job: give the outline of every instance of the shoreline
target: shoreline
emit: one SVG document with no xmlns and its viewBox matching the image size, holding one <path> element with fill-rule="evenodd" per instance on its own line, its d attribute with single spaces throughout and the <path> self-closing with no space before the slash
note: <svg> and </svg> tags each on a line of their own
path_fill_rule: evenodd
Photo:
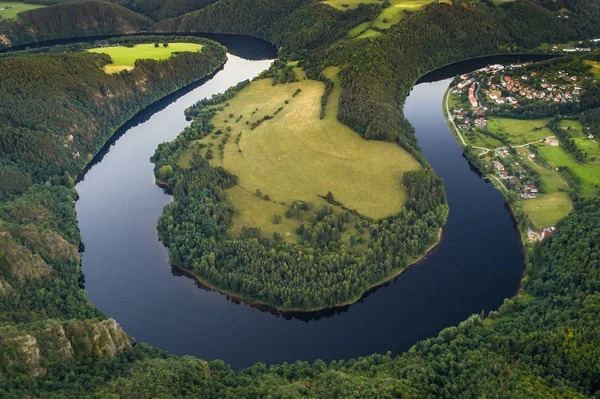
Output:
<svg viewBox="0 0 600 399">
<path fill-rule="evenodd" d="M 419 257 L 402 269 L 393 272 L 391 276 L 385 278 L 371 285 L 362 292 L 359 296 L 342 303 L 315 308 L 307 309 L 297 308 L 285 309 L 266 303 L 259 301 L 252 301 L 244 299 L 242 296 L 223 289 L 218 288 L 198 276 L 192 271 L 179 266 L 171 265 L 177 272 L 197 282 L 202 288 L 213 291 L 225 296 L 235 302 L 243 303 L 249 306 L 284 315 L 303 314 L 308 314 L 317 313 L 321 311 L 333 310 L 348 307 L 358 302 L 369 293 L 386 284 L 393 281 L 409 269 L 417 265 L 423 260 L 436 248 L 443 238 L 444 226 L 438 231 L 438 236 L 436 241 L 426 248 L 422 256 Z"/>
<path fill-rule="evenodd" d="M 527 245 L 530 243 L 526 239 L 528 233 L 521 230 L 513 208 L 505 193 L 507 192 L 502 190 L 494 183 L 492 179 L 469 161 L 467 157 L 467 161 L 488 181 L 501 193 L 505 201 L 505 205 L 508 209 L 513 220 L 514 227 L 519 234 L 519 240 L 521 247 L 523 262 L 522 270 L 523 270 L 522 276 L 514 296 L 518 296 L 521 292 L 522 285 L 521 284 L 527 268 Z M 447 99 L 450 93 L 452 87 L 449 85 L 444 94 L 442 101 L 442 111 L 448 127 L 452 133 L 458 145 L 462 148 L 464 154 L 464 148 L 471 144 L 462 145 L 458 135 L 454 128 L 453 123 L 450 119 L 450 115 L 448 114 L 446 109 Z"/>
</svg>

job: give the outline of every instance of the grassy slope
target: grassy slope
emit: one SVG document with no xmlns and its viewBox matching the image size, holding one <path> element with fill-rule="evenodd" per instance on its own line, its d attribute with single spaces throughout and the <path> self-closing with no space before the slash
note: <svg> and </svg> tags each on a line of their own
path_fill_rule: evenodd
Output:
<svg viewBox="0 0 600 399">
<path fill-rule="evenodd" d="M 279 203 L 284 202 L 289 205 L 293 200 L 302 200 L 318 204 L 324 202 L 320 197 L 331 191 L 337 200 L 347 207 L 373 218 L 380 218 L 399 212 L 404 204 L 406 194 L 400 183 L 403 172 L 419 168 L 417 161 L 399 146 L 390 143 L 365 141 L 359 135 L 340 123 L 336 118 L 341 90 L 335 69 L 330 68 L 324 72 L 337 82 L 329 99 L 325 119 L 319 119 L 321 97 L 325 88 L 321 82 L 309 80 L 273 86 L 268 79 L 255 82 L 228 102 L 231 104 L 213 118 L 215 125 L 224 131 L 231 125 L 231 135 L 221 161 L 217 148 L 222 136 L 208 137 L 201 141 L 207 144 L 212 141 L 215 154 L 214 164 L 221 165 L 238 176 L 240 180 L 239 187 L 230 191 L 230 197 L 240 212 L 237 226 L 258 226 L 271 232 L 273 213 L 283 215 L 287 207 Z M 271 115 L 280 107 L 284 108 L 274 119 L 266 121 L 253 130 L 249 129 L 252 123 L 265 115 Z M 272 202 L 267 203 L 253 195 L 257 188 L 270 196 Z M 284 223 L 275 229 L 285 235 L 291 227 Z M 295 98 L 291 95 L 299 88 L 303 89 Z M 234 142 L 240 132 L 242 133 L 239 145 Z M 239 115 L 243 115 L 239 122 L 235 122 Z"/>
<path fill-rule="evenodd" d="M 18 13 L 38 8 L 42 8 L 44 6 L 29 4 L 14 2 L 0 2 L 0 19 L 16 19 Z"/>
<path fill-rule="evenodd" d="M 488 123 L 488 129 L 493 132 L 500 133 L 507 133 L 510 137 L 509 142 L 513 145 L 519 145 L 542 139 L 553 135 L 552 131 L 546 127 L 549 119 L 522 120 L 506 118 L 491 118 Z"/>
<path fill-rule="evenodd" d="M 201 51 L 203 45 L 194 43 L 169 43 L 169 47 L 163 47 L 161 43 L 160 47 L 155 47 L 154 44 L 139 44 L 131 48 L 123 46 L 116 46 L 90 49 L 89 52 L 96 53 L 101 53 L 108 54 L 111 58 L 113 63 L 104 67 L 105 72 L 110 73 L 133 69 L 136 60 L 143 59 L 164 60 L 170 58 L 174 52 L 196 52 Z"/>
<path fill-rule="evenodd" d="M 382 29 L 387 29 L 401 20 L 405 15 L 405 11 L 417 11 L 421 9 L 426 5 L 434 1 L 435 0 L 391 0 L 391 5 L 383 10 L 372 23 L 372 26 Z M 322 2 L 340 10 L 344 10 L 356 8 L 360 4 L 382 4 L 382 0 L 326 0 Z"/>
</svg>

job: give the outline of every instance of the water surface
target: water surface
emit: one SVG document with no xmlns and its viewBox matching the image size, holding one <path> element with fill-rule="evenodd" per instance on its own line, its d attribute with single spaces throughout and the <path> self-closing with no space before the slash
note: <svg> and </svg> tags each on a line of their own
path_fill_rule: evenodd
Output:
<svg viewBox="0 0 600 399">
<path fill-rule="evenodd" d="M 80 196 L 77 206 L 78 219 L 85 246 L 82 261 L 90 300 L 110 317 L 114 317 L 135 338 L 176 354 L 190 354 L 205 359 L 222 359 L 236 368 L 249 366 L 257 362 L 270 364 L 284 362 L 344 359 L 392 350 L 396 354 L 406 350 L 419 340 L 434 336 L 443 328 L 457 324 L 472 314 L 495 309 L 518 289 L 523 263 L 518 233 L 501 194 L 470 168 L 444 119 L 441 106 L 443 94 L 453 76 L 479 68 L 478 61 L 451 68 L 432 78 L 436 82 L 417 84 L 406 102 L 405 114 L 413 125 L 425 156 L 445 181 L 450 212 L 442 241 L 433 252 L 394 281 L 364 297 L 360 302 L 344 309 L 294 317 L 285 317 L 231 301 L 221 294 L 200 288 L 191 279 L 175 275 L 168 263 L 167 251 L 157 239 L 156 220 L 170 199 L 154 182 L 150 157 L 159 143 L 174 139 L 186 125 L 182 110 L 200 99 L 222 91 L 240 81 L 256 75 L 270 64 L 269 60 L 255 61 L 230 55 L 224 68 L 197 88 L 149 109 L 125 127 L 120 137 L 77 185 Z"/>
</svg>

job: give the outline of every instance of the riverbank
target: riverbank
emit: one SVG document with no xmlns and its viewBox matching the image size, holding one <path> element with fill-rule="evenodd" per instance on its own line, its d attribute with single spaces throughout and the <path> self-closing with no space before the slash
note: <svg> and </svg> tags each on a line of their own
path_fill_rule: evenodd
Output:
<svg viewBox="0 0 600 399">
<path fill-rule="evenodd" d="M 395 270 L 387 277 L 381 279 L 367 288 L 359 295 L 347 301 L 333 305 L 307 309 L 299 308 L 286 308 L 263 302 L 246 300 L 241 296 L 230 291 L 216 287 L 200 277 L 188 269 L 173 265 L 176 271 L 196 281 L 201 287 L 221 294 L 226 296 L 233 301 L 239 303 L 243 303 L 249 306 L 258 308 L 283 315 L 290 314 L 314 313 L 326 310 L 331 310 L 349 307 L 359 301 L 368 294 L 380 287 L 385 285 L 396 279 L 410 268 L 415 266 L 426 258 L 439 244 L 443 236 L 443 227 L 438 232 L 437 240 L 426 249 L 421 257 L 413 259 L 410 264 L 403 268 Z"/>
</svg>

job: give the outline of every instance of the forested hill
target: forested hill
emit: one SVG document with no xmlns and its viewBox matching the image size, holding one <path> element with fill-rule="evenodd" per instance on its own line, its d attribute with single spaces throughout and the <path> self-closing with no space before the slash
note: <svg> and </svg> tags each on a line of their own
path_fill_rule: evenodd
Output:
<svg viewBox="0 0 600 399">
<path fill-rule="evenodd" d="M 219 0 L 109 0 L 114 3 L 121 5 L 146 16 L 156 21 L 179 16 L 204 7 L 210 4 L 214 3 Z"/>
<path fill-rule="evenodd" d="M 281 58 L 306 59 L 310 77 L 315 78 L 323 67 L 332 64 L 342 67 L 340 75 L 343 87 L 339 115 L 340 120 L 369 139 L 397 140 L 419 158 L 420 154 L 411 128 L 402 115 L 401 105 L 416 79 L 424 73 L 437 67 L 469 57 L 506 52 L 527 51 L 544 42 L 550 43 L 600 35 L 600 26 L 589 22 L 600 19 L 600 12 L 594 3 L 581 1 L 571 5 L 573 13 L 569 19 L 557 18 L 554 5 L 548 9 L 536 1 L 519 1 L 498 6 L 486 2 L 457 6 L 434 2 L 423 11 L 409 14 L 401 22 L 373 39 L 342 40 L 350 28 L 374 17 L 380 10 L 380 5 L 371 5 L 362 9 L 339 12 L 324 4 L 299 0 L 265 0 L 255 1 L 221 0 L 199 11 L 158 23 L 154 29 L 168 31 L 192 31 L 241 33 L 260 37 L 273 42 L 281 47 Z"/>
<path fill-rule="evenodd" d="M 20 13 L 17 19 L 9 19 L 0 21 L 0 48 L 40 41 L 83 36 L 122 34 L 138 32 L 150 26 L 151 22 L 148 18 L 121 6 L 100 1 L 86 1 L 60 4 L 49 7 L 36 9 Z"/>
</svg>

